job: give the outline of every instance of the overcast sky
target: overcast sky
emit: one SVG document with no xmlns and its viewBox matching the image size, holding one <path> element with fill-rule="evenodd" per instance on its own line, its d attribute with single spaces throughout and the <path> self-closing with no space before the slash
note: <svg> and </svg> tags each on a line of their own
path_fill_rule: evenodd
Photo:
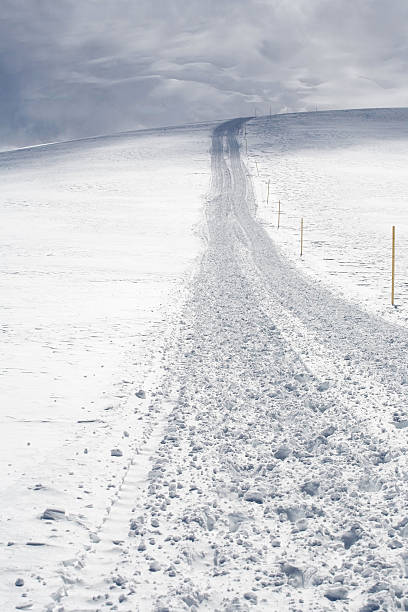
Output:
<svg viewBox="0 0 408 612">
<path fill-rule="evenodd" d="M 408 106 L 408 0 L 1 0 L 0 23 L 0 148 L 59 139 L 66 139 L 138 128 L 254 114 L 254 107 L 261 114 L 293 111 L 318 109 L 387 106 Z"/>
</svg>

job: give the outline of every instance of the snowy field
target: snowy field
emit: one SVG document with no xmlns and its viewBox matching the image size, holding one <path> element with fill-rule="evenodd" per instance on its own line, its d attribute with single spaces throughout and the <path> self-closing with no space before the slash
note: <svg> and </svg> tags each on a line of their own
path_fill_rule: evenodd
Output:
<svg viewBox="0 0 408 612">
<path fill-rule="evenodd" d="M 317 282 L 326 284 L 344 298 L 406 326 L 408 322 L 408 176 L 406 169 L 406 158 L 408 147 L 408 111 L 404 109 L 381 109 L 364 111 L 345 111 L 273 116 L 252 121 L 247 124 L 248 156 L 258 204 L 258 217 L 284 252 Z M 396 225 L 396 266 L 395 311 L 390 307 L 391 287 L 391 239 L 392 225 Z M 300 256 L 300 225 L 302 216 L 304 220 L 304 245 L 302 260 Z M 279 199 L 281 203 L 280 227 L 277 231 Z M 267 205 L 268 179 L 270 183 L 269 203 Z"/>
<path fill-rule="evenodd" d="M 252 612 L 395 612 L 408 609 L 407 346 L 408 265 L 405 152 L 408 136 L 406 109 L 299 114 L 134 133 L 0 153 L 1 200 L 4 212 L 0 232 L 2 253 L 1 462 L 0 611 L 29 610 L 45 612 Z M 389 307 L 391 225 L 397 225 L 397 309 Z M 299 223 L 305 219 L 304 257 L 299 257 Z M 278 198 L 282 204 L 281 228 L 275 229 Z M 266 183 L 270 179 L 270 203 L 266 206 Z"/>
<path fill-rule="evenodd" d="M 28 594 L 41 590 L 49 591 L 48 580 L 56 574 L 57 563 L 73 554 L 96 528 L 123 475 L 123 462 L 111 456 L 111 449 L 119 448 L 129 462 L 135 435 L 140 433 L 134 413 L 143 401 L 135 395 L 146 384 L 180 301 L 194 261 L 204 246 L 199 236 L 203 199 L 208 188 L 210 131 L 208 126 L 188 128 L 150 131 L 25 149 L 0 154 L 2 224 L 0 228 L 1 276 L 0 462 L 1 484 L 0 566 L 5 569 L 0 592 L 0 610 L 14 609 L 14 593 L 21 598 L 20 589 L 9 590 L 21 573 L 25 574 Z M 51 529 L 38 518 L 48 507 L 63 509 L 70 518 L 60 529 Z"/>
</svg>

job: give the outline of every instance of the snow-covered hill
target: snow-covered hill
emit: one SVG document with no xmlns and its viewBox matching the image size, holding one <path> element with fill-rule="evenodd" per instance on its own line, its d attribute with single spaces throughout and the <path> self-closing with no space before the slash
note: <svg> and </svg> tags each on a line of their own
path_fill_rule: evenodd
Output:
<svg viewBox="0 0 408 612">
<path fill-rule="evenodd" d="M 199 610 L 354 611 L 397 610 L 408 608 L 407 481 L 406 455 L 408 423 L 404 269 L 407 253 L 403 240 L 407 219 L 403 199 L 407 181 L 404 170 L 407 110 L 380 110 L 290 115 L 120 135 L 0 154 L 2 274 L 1 469 L 0 565 L 4 568 L 0 599 L 1 610 L 27 609 L 60 612 L 118 610 L 126 612 Z M 397 309 L 389 308 L 390 224 L 398 226 Z M 297 228 L 301 215 L 305 220 L 305 256 L 299 260 Z M 278 198 L 282 203 L 282 224 L 278 231 L 272 226 Z M 270 184 L 270 203 L 265 202 L 267 180 Z"/>
<path fill-rule="evenodd" d="M 130 462 L 140 432 L 136 412 L 143 401 L 135 396 L 152 373 L 179 302 L 183 300 L 184 285 L 204 244 L 201 238 L 202 208 L 210 177 L 209 156 L 211 125 L 147 131 L 0 153 L 1 210 L 0 238 L 1 350 L 0 461 L 1 485 L 0 565 L 3 569 L 0 594 L 0 609 L 6 611 L 20 601 L 22 589 L 14 588 L 14 581 L 22 574 L 35 603 L 48 601 L 50 593 L 59 586 L 58 564 L 76 554 L 99 524 L 123 477 L 123 466 Z M 48 507 L 63 508 L 70 519 L 57 524 L 58 534 L 39 518 Z M 110 457 L 113 448 L 120 448 L 125 460 Z"/>
<path fill-rule="evenodd" d="M 373 110 L 325 112 L 276 116 L 251 121 L 247 126 L 249 166 L 254 181 L 258 204 L 258 217 L 284 252 L 317 282 L 323 282 L 345 298 L 400 324 L 408 325 L 408 175 L 406 168 L 408 145 L 408 109 L 379 109 Z M 396 313 L 390 309 L 391 275 L 391 239 L 392 225 L 396 226 Z M 300 259 L 300 219 L 304 217 L 304 258 Z M 277 232 L 278 200 L 282 202 L 280 228 Z M 268 179 L 270 183 L 269 201 L 267 205 Z"/>
</svg>

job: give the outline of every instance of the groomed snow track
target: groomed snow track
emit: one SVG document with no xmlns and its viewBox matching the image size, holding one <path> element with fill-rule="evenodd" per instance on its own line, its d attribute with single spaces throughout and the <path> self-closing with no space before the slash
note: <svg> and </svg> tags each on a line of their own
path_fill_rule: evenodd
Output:
<svg viewBox="0 0 408 612">
<path fill-rule="evenodd" d="M 240 155 L 240 141 L 244 118 L 219 125 L 214 131 L 212 146 L 212 183 L 206 210 L 208 246 L 197 272 L 175 336 L 166 352 L 166 382 L 153 399 L 156 413 L 163 398 L 162 420 L 158 417 L 158 438 L 147 447 L 152 454 L 145 480 L 138 478 L 134 490 L 125 483 L 126 497 L 111 512 L 104 528 L 110 535 L 109 520 L 127 535 L 117 546 L 110 567 L 107 558 L 95 584 L 84 578 L 81 568 L 66 576 L 67 594 L 49 608 L 56 611 L 101 610 L 145 611 L 218 610 L 312 611 L 335 610 L 368 611 L 408 609 L 407 563 L 408 559 L 407 463 L 406 458 L 408 415 L 406 404 L 407 376 L 405 355 L 408 345 L 407 332 L 369 316 L 312 284 L 279 255 L 257 219 L 250 178 Z M 92 554 L 82 565 L 93 564 Z"/>
</svg>

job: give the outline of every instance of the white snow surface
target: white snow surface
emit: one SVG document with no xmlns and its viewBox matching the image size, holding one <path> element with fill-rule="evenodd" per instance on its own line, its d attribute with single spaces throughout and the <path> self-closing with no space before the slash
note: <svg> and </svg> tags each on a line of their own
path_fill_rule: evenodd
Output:
<svg viewBox="0 0 408 612">
<path fill-rule="evenodd" d="M 25 609 L 57 612 L 274 611 L 295 612 L 408 610 L 407 347 L 404 231 L 406 227 L 404 149 L 407 138 L 408 110 L 385 109 L 290 115 L 135 133 L 0 154 L 4 222 L 1 228 L 3 333 L 1 432 L 1 610 Z M 390 225 L 397 225 L 397 309 L 389 306 Z M 297 228 L 301 215 L 305 220 L 305 255 L 299 259 Z M 278 198 L 282 200 L 282 227 L 274 226 Z M 270 183 L 270 206 L 265 203 L 267 179 Z"/>
<path fill-rule="evenodd" d="M 405 169 L 408 144 L 408 109 L 379 109 L 371 110 L 307 113 L 267 117 L 252 121 L 247 126 L 249 168 L 253 178 L 258 204 L 258 216 L 284 254 L 289 257 L 317 282 L 322 282 L 344 298 L 386 318 L 408 325 L 408 174 Z M 396 226 L 396 250 L 395 313 L 390 310 L 392 233 L 392 225 Z M 300 226 L 302 216 L 304 220 L 303 258 L 300 258 Z M 281 203 L 280 226 L 277 230 L 279 199 Z M 267 204 L 268 181 L 270 181 L 269 200 Z"/>
<path fill-rule="evenodd" d="M 1 476 L 1 568 L 5 568 L 0 595 L 0 610 L 12 609 L 21 598 L 21 588 L 11 595 L 9 587 L 21 573 L 25 576 L 29 602 L 46 602 L 50 594 L 50 579 L 58 571 L 58 563 L 74 555 L 100 522 L 123 474 L 124 461 L 112 459 L 110 450 L 118 446 L 129 463 L 133 437 L 140 426 L 134 413 L 145 401 L 135 396 L 153 367 L 178 302 L 182 299 L 184 282 L 204 245 L 199 235 L 203 201 L 209 182 L 210 126 L 164 130 L 156 130 L 0 153 L 0 170 L 2 221 L 0 229 L 1 259 L 1 404 L 0 409 L 1 431 L 0 456 Z M 70 517 L 51 528 L 38 519 L 47 507 L 63 508 Z M 26 546 L 30 542 L 42 543 L 41 547 Z"/>
</svg>

